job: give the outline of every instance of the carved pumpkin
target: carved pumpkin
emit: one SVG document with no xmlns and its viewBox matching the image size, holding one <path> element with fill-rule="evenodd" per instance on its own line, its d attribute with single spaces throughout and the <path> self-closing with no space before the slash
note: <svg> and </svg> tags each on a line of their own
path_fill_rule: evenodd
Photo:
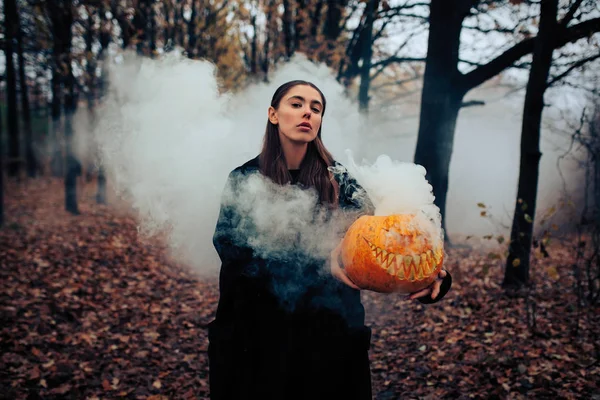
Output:
<svg viewBox="0 0 600 400">
<path fill-rule="evenodd" d="M 402 293 L 413 293 L 430 285 L 435 279 L 442 267 L 444 255 L 443 242 L 440 237 L 432 233 L 437 231 L 431 222 L 424 217 L 418 218 L 410 213 L 385 216 L 362 216 L 351 225 L 342 241 L 341 260 L 349 278 L 360 288 L 383 293 L 397 292 Z"/>
</svg>

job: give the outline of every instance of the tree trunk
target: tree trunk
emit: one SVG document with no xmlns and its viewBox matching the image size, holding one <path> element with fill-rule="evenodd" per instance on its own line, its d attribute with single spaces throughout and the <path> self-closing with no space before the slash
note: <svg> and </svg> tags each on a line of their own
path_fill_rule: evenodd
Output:
<svg viewBox="0 0 600 400">
<path fill-rule="evenodd" d="M 317 44 L 318 46 L 317 39 L 318 41 L 317 35 L 318 29 L 321 22 L 321 17 L 322 9 L 324 4 L 324 0 L 318 0 L 318 1 L 315 6 L 315 10 L 313 15 L 312 16 L 312 24 L 310 33 L 312 44 Z"/>
<path fill-rule="evenodd" d="M 65 138 L 66 162 L 65 187 L 65 207 L 67 211 L 78 216 L 79 212 L 77 202 L 77 178 L 81 173 L 81 165 L 73 150 L 73 131 L 72 120 L 76 106 L 76 100 L 74 90 L 74 77 L 69 67 L 65 83 L 65 87 L 67 94 L 65 97 Z"/>
<path fill-rule="evenodd" d="M 372 58 L 372 36 L 375 13 L 378 8 L 379 0 L 368 0 L 365 12 L 365 32 L 361 57 L 363 62 L 361 70 L 361 78 L 359 92 L 359 110 L 363 113 L 368 113 L 370 78 L 370 74 Z"/>
<path fill-rule="evenodd" d="M 169 51 L 173 48 L 173 44 L 171 40 L 172 32 L 173 27 L 171 17 L 171 4 L 170 0 L 163 3 L 163 15 L 164 19 L 163 34 L 163 46 L 165 49 L 165 51 Z"/>
<path fill-rule="evenodd" d="M 18 16 L 18 12 L 16 12 L 17 18 L 16 17 L 17 49 L 17 53 L 19 69 L 19 76 L 21 96 L 21 113 L 24 125 L 26 166 L 28 177 L 32 178 L 36 176 L 37 168 L 37 163 L 34 151 L 33 140 L 33 135 L 31 121 L 31 112 L 29 100 L 29 94 L 27 82 L 25 74 L 25 61 L 23 53 L 23 36 L 20 21 Z"/>
<path fill-rule="evenodd" d="M 157 49 L 156 40 L 157 35 L 156 18 L 155 14 L 156 14 L 154 6 L 153 1 L 149 1 L 148 3 L 149 27 L 148 25 L 149 34 L 148 34 L 150 42 L 149 45 L 149 54 L 152 59 L 156 54 Z"/>
<path fill-rule="evenodd" d="M 251 23 L 253 30 L 253 35 L 251 43 L 250 69 L 251 76 L 256 77 L 257 73 L 258 61 L 257 56 L 258 58 L 258 36 L 256 20 L 256 16 L 254 14 L 251 19 Z"/>
<path fill-rule="evenodd" d="M 457 66 L 459 53 L 460 35 L 463 20 L 466 14 L 462 13 L 453 2 L 433 0 L 430 7 L 430 26 L 426 64 L 423 84 L 418 137 L 414 158 L 414 162 L 423 166 L 427 172 L 427 178 L 432 186 L 435 197 L 435 203 L 439 208 L 443 218 L 445 214 L 446 198 L 448 187 L 448 175 L 453 145 L 453 141 L 457 118 L 464 95 L 466 91 L 458 84 L 460 75 Z M 445 227 L 445 218 L 441 220 L 447 241 L 447 233 Z"/>
<path fill-rule="evenodd" d="M 531 69 L 526 91 L 523 113 L 521 142 L 520 167 L 517 199 L 513 219 L 509 249 L 503 284 L 505 288 L 516 288 L 529 284 L 529 263 L 536 206 L 539 171 L 539 163 L 541 156 L 539 143 L 545 91 L 552 61 L 557 23 L 558 0 L 543 0 L 541 4 L 541 13 L 539 30 L 535 42 Z"/>
<path fill-rule="evenodd" d="M 16 0 L 4 0 L 5 48 L 6 81 L 7 93 L 7 126 L 9 142 L 8 154 L 9 158 L 8 163 L 8 174 L 13 177 L 18 176 L 20 168 L 20 145 L 19 122 L 19 111 L 17 105 L 17 84 L 13 58 L 14 54 L 14 40 L 16 37 Z"/>
<path fill-rule="evenodd" d="M 191 0 L 191 12 L 190 19 L 187 25 L 188 41 L 187 51 L 187 55 L 189 58 L 193 58 L 196 56 L 197 44 L 197 34 L 196 30 L 197 26 L 197 9 L 196 0 Z"/>
<path fill-rule="evenodd" d="M 341 23 L 342 19 L 342 13 L 347 4 L 347 0 L 327 0 L 327 5 L 328 3 L 325 23 L 323 27 L 323 34 L 327 40 L 334 41 L 338 39 L 341 33 L 343 28 Z"/>
<path fill-rule="evenodd" d="M 308 22 L 308 16 L 306 12 L 307 5 L 304 0 L 295 0 L 296 8 L 296 12 L 294 24 L 294 49 L 299 50 L 301 43 L 306 44 L 304 43 L 306 36 L 306 25 Z"/>
<path fill-rule="evenodd" d="M 171 30 L 171 37 L 173 47 L 180 45 L 183 46 L 183 42 L 179 43 L 177 41 L 178 36 L 179 36 L 178 32 L 179 32 L 181 28 L 180 27 L 179 16 L 180 10 L 179 1 L 175 1 L 174 5 L 173 6 L 173 26 Z"/>
<path fill-rule="evenodd" d="M 132 28 L 130 24 L 127 16 L 120 8 L 120 0 L 111 0 L 110 5 L 110 9 L 111 13 L 117 21 L 121 30 L 122 48 L 125 49 L 129 47 L 131 40 L 132 32 Z"/>
<path fill-rule="evenodd" d="M 134 17 L 132 21 L 135 34 L 137 40 L 136 47 L 136 51 L 138 55 L 147 55 L 147 36 L 148 28 L 147 30 L 149 12 L 148 5 L 146 0 L 140 0 L 137 7 L 135 11 Z"/>
<path fill-rule="evenodd" d="M 273 0 L 269 0 L 267 5 L 266 22 L 266 35 L 265 41 L 263 45 L 263 50 L 261 62 L 261 69 L 263 77 L 263 82 L 268 82 L 269 64 L 269 60 L 271 44 L 271 37 L 276 31 L 274 28 L 273 20 L 274 8 Z"/>
<path fill-rule="evenodd" d="M 91 143 L 93 143 L 94 121 L 94 106 L 96 94 L 96 63 L 93 57 L 89 57 L 87 60 L 86 71 L 86 81 L 87 91 L 86 95 L 89 130 L 88 135 L 89 139 L 88 146 L 88 152 L 91 148 Z M 91 55 L 93 50 L 94 32 L 94 28 L 93 13 L 88 9 L 86 29 L 84 36 L 86 48 L 86 54 Z M 93 175 L 94 164 L 90 157 L 87 156 L 85 172 L 86 182 L 91 182 Z M 101 33 L 104 21 L 101 19 L 100 30 Z M 102 37 L 98 38 L 102 41 Z M 100 13 L 103 11 L 100 8 Z"/>
<path fill-rule="evenodd" d="M 1 228 L 4 224 L 4 178 L 4 155 L 3 142 L 4 141 L 0 140 L 0 226 Z M 0 139 L 2 136 L 2 124 L 1 111 L 0 114 Z"/>
<path fill-rule="evenodd" d="M 50 168 L 53 176 L 63 176 L 63 160 L 59 135 L 61 120 L 61 101 L 62 95 L 61 91 L 62 87 L 61 83 L 62 79 L 60 72 L 58 71 L 59 65 L 58 56 L 53 56 L 54 60 L 52 67 L 52 80 L 51 84 L 52 90 L 51 117 L 52 122 L 51 135 L 49 142 L 50 162 Z"/>
<path fill-rule="evenodd" d="M 182 21 L 175 25 L 177 25 L 177 30 L 179 34 L 179 43 L 182 48 L 185 48 L 185 32 L 184 25 L 185 21 L 184 16 L 184 7 L 181 1 L 178 1 L 178 7 L 177 12 L 179 12 L 179 19 Z"/>
<path fill-rule="evenodd" d="M 283 12 L 282 27 L 284 36 L 284 40 L 286 55 L 288 59 L 293 55 L 294 51 L 293 43 L 294 43 L 293 31 L 292 16 L 292 12 L 290 2 L 290 0 L 283 0 Z"/>
<path fill-rule="evenodd" d="M 100 42 L 101 48 L 98 57 L 102 66 L 102 71 L 100 79 L 98 81 L 98 97 L 101 98 L 105 96 L 105 83 L 107 72 L 105 56 L 107 50 L 110 42 L 110 35 L 103 36 L 102 33 Z M 96 200 L 97 204 L 106 204 L 106 183 L 105 170 L 100 159 L 97 174 L 97 187 Z M 101 20 L 104 22 L 106 18 L 105 13 L 101 11 Z M 94 121 L 94 114 L 92 111 L 91 117 Z M 177 15 L 176 9 L 174 14 Z"/>
<path fill-rule="evenodd" d="M 71 50 L 73 15 L 73 5 L 71 1 L 65 0 L 60 2 L 54 1 L 46 3 L 50 17 L 52 29 L 53 49 L 53 95 L 57 96 L 60 91 L 60 85 L 57 80 L 59 76 L 64 84 L 65 93 L 64 100 L 65 127 L 64 133 L 66 170 L 64 175 L 65 185 L 65 207 L 68 212 L 78 214 L 76 190 L 77 176 L 81 174 L 81 165 L 74 155 L 72 139 L 73 134 L 72 119 L 76 107 L 75 88 L 75 81 L 71 65 Z M 53 122 L 57 122 L 60 115 L 60 103 L 55 96 L 53 103 Z M 53 124 L 55 132 L 57 124 Z"/>
</svg>

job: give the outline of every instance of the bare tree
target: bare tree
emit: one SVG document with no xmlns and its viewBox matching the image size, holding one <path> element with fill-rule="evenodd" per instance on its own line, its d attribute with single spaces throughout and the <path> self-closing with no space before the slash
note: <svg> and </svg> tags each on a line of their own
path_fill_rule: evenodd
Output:
<svg viewBox="0 0 600 400">
<path fill-rule="evenodd" d="M 558 0 L 546 0 L 541 3 L 540 20 L 539 30 L 534 42 L 533 58 L 524 103 L 521 133 L 520 162 L 518 189 L 509 245 L 509 253 L 506 264 L 503 287 L 517 287 L 528 284 L 529 279 L 529 263 L 536 206 L 539 171 L 539 163 L 541 156 L 539 144 L 543 109 L 544 109 L 544 96 L 547 86 L 558 25 L 557 19 L 558 5 Z"/>
<path fill-rule="evenodd" d="M 27 81 L 25 73 L 25 61 L 23 45 L 23 30 L 19 14 L 16 10 L 16 5 L 15 5 L 17 45 L 17 50 L 21 99 L 21 113 L 24 125 L 25 141 L 25 156 L 27 173 L 30 178 L 35 177 L 37 169 L 37 160 L 36 162 L 33 146 L 33 135 L 31 121 L 31 113 L 29 99 L 29 93 Z"/>
<path fill-rule="evenodd" d="M 73 150 L 73 135 L 72 118 L 76 108 L 77 101 L 75 88 L 76 84 L 71 65 L 71 48 L 73 17 L 73 3 L 67 0 L 46 2 L 47 11 L 51 25 L 53 44 L 52 66 L 53 74 L 52 82 L 53 90 L 53 102 L 52 106 L 53 120 L 56 124 L 60 118 L 61 110 L 60 96 L 62 92 L 60 84 L 64 84 L 64 120 L 65 164 L 66 168 L 64 172 L 65 186 L 65 209 L 73 214 L 79 214 L 77 203 L 77 192 L 76 188 L 77 178 L 81 173 L 81 165 Z"/>
<path fill-rule="evenodd" d="M 0 140 L 0 228 L 4 225 L 5 216 L 4 218 L 4 158 L 3 140 Z M 1 111 L 0 114 L 0 139 L 2 136 L 2 129 L 3 123 L 2 125 Z"/>
<path fill-rule="evenodd" d="M 8 174 L 13 177 L 18 175 L 20 168 L 20 144 L 19 121 L 19 111 L 17 105 L 17 84 L 14 63 L 14 41 L 17 36 L 17 17 L 16 0 L 4 0 L 4 7 L 5 43 L 4 49 L 6 62 L 7 106 L 7 126 L 9 142 L 8 151 L 9 156 L 8 163 Z"/>
<path fill-rule="evenodd" d="M 479 0 L 463 0 L 452 2 L 444 0 L 431 0 L 430 7 L 428 48 L 422 93 L 419 129 L 414 161 L 427 169 L 427 177 L 434 189 L 436 205 L 440 208 L 442 216 L 446 216 L 446 203 L 448 187 L 449 169 L 453 148 L 454 136 L 458 114 L 463 104 L 464 97 L 468 92 L 512 66 L 523 57 L 531 53 L 534 47 L 534 38 L 525 38 L 485 64 L 478 66 L 467 74 L 458 70 L 460 40 L 464 19 L 471 14 L 474 7 L 486 3 Z M 564 25 L 557 26 L 561 29 L 552 45 L 555 49 L 600 31 L 600 18 L 593 18 L 570 26 Z M 582 2 L 577 0 L 575 6 Z"/>
</svg>

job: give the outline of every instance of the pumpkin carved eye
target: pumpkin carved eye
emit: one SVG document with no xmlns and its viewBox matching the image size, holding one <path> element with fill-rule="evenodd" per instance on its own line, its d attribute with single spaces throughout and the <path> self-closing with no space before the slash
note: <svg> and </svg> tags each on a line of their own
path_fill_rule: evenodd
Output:
<svg viewBox="0 0 600 400">
<path fill-rule="evenodd" d="M 361 288 L 384 293 L 396 292 L 411 293 L 426 287 L 434 280 L 442 266 L 444 255 L 441 243 L 437 243 L 430 235 L 431 230 L 421 228 L 414 220 L 414 215 L 405 214 L 388 216 L 363 216 L 353 223 L 348 230 L 342 243 L 342 261 L 349 278 Z"/>
</svg>

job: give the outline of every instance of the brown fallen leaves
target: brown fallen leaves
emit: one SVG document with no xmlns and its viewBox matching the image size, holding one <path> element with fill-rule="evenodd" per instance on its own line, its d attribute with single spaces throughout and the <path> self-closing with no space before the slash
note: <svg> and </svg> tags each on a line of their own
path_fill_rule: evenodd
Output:
<svg viewBox="0 0 600 400">
<path fill-rule="evenodd" d="M 22 186 L 10 185 L 7 200 L 7 224 L 0 231 L 0 389 L 0 398 L 14 399 L 35 398 L 99 398 L 205 398 L 208 392 L 205 325 L 212 318 L 218 295 L 214 282 L 206 283 L 166 260 L 164 247 L 160 243 L 140 240 L 133 219 L 104 206 L 98 206 L 92 201 L 93 187 L 87 188 L 80 203 L 81 216 L 72 216 L 63 211 L 60 181 L 40 179 Z"/>
<path fill-rule="evenodd" d="M 112 206 L 98 206 L 93 201 L 93 185 L 85 186 L 80 201 L 81 216 L 71 216 L 63 210 L 62 181 L 42 178 L 19 185 L 9 182 L 6 209 L 7 222 L 0 232 L 0 399 L 43 399 L 199 399 L 209 397 L 206 325 L 214 314 L 218 293 L 215 279 L 200 279 L 168 259 L 162 243 L 138 238 L 135 221 Z M 371 355 L 374 399 L 422 398 L 427 399 L 462 398 L 592 398 L 598 391 L 600 368 L 598 361 L 598 309 L 578 312 L 570 278 L 568 249 L 560 248 L 550 252 L 553 257 L 533 262 L 535 286 L 528 298 L 506 296 L 499 286 L 502 276 L 502 260 L 490 261 L 483 252 L 450 249 L 447 266 L 454 278 L 453 289 L 442 302 L 427 307 L 399 296 L 362 292 L 369 325 L 373 328 Z M 544 273 L 552 266 L 553 274 Z"/>
</svg>

